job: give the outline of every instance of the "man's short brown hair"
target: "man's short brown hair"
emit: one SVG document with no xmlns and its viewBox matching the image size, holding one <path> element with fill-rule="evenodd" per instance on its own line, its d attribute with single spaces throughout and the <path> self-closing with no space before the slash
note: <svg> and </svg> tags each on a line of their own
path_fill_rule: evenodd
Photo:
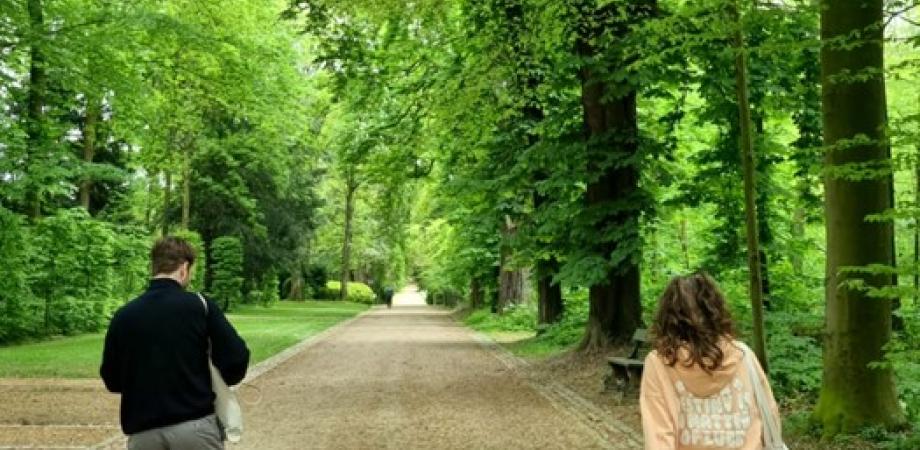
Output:
<svg viewBox="0 0 920 450">
<path fill-rule="evenodd" d="M 156 241 L 151 251 L 151 266 L 153 275 L 166 274 L 174 272 L 185 262 L 188 262 L 190 266 L 194 264 L 196 256 L 194 248 L 185 240 L 174 236 L 166 236 Z"/>
</svg>

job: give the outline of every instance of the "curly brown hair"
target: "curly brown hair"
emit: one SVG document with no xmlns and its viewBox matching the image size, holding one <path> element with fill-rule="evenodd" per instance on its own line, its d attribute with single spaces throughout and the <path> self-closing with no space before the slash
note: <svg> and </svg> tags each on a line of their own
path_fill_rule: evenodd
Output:
<svg viewBox="0 0 920 450">
<path fill-rule="evenodd" d="M 669 366 L 673 366 L 678 362 L 680 349 L 684 348 L 688 353 L 688 358 L 682 362 L 687 368 L 699 364 L 708 374 L 721 367 L 725 355 L 719 345 L 723 339 L 732 340 L 735 336 L 734 325 L 724 297 L 716 282 L 707 274 L 702 271 L 690 275 L 674 277 L 669 283 L 659 301 L 659 308 L 652 329 L 654 337 L 654 347 Z"/>
</svg>

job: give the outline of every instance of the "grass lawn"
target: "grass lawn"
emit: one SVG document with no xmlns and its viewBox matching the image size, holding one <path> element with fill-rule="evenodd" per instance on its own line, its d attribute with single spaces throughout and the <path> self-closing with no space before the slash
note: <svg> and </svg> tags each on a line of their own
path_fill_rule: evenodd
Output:
<svg viewBox="0 0 920 450">
<path fill-rule="evenodd" d="M 318 333 L 366 309 L 366 305 L 353 303 L 324 301 L 291 302 L 283 301 L 270 308 L 244 305 L 239 307 L 227 317 L 245 340 L 252 353 L 251 364 L 258 363 L 307 337 Z M 104 333 L 94 333 L 70 337 L 63 337 L 40 342 L 0 348 L 0 377 L 18 377 L 93 378 L 98 377 L 98 368 L 101 358 Z"/>
</svg>

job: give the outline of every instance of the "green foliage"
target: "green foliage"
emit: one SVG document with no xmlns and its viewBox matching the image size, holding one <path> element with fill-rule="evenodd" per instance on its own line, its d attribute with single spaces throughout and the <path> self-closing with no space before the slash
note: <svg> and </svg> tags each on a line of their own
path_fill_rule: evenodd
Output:
<svg viewBox="0 0 920 450">
<path fill-rule="evenodd" d="M 492 314 L 485 308 L 473 312 L 465 319 L 465 323 L 475 329 L 486 332 L 535 332 L 534 336 L 508 344 L 510 350 L 520 356 L 533 357 L 543 357 L 571 349 L 581 341 L 584 333 L 588 309 L 588 291 L 584 289 L 570 292 L 565 295 L 565 311 L 562 318 L 559 322 L 546 326 L 537 326 L 535 318 L 535 307 L 528 305 L 519 306 L 502 315 Z"/>
<path fill-rule="evenodd" d="M 123 226 L 117 228 L 113 258 L 115 269 L 115 285 L 113 289 L 113 295 L 116 302 L 125 302 L 135 297 L 146 288 L 150 277 L 150 267 L 149 254 L 151 246 L 151 239 L 143 230 L 138 227 Z"/>
<path fill-rule="evenodd" d="M 465 323 L 475 329 L 483 331 L 534 331 L 536 327 L 536 308 L 531 304 L 522 304 L 520 305 L 513 305 L 506 310 L 503 314 L 493 314 L 487 309 L 476 310 L 465 319 Z"/>
<path fill-rule="evenodd" d="M 311 264 L 306 267 L 304 271 L 304 278 L 305 284 L 308 289 L 311 296 L 318 296 L 326 286 L 328 278 L 328 273 L 325 267 L 320 265 Z"/>
<path fill-rule="evenodd" d="M 82 208 L 60 212 L 39 222 L 33 231 L 31 247 L 44 249 L 40 252 L 32 252 L 29 264 L 33 270 L 30 276 L 30 284 L 33 292 L 42 299 L 43 328 L 47 334 L 71 334 L 88 331 L 96 331 L 104 326 L 107 317 L 118 303 L 113 301 L 114 271 L 114 259 L 117 239 L 114 231 L 109 224 L 91 219 Z"/>
<path fill-rule="evenodd" d="M 372 304 L 376 301 L 376 296 L 371 288 L 367 284 L 356 282 L 348 282 L 348 297 L 346 301 L 365 304 Z M 341 284 L 339 281 L 328 281 L 323 291 L 321 298 L 329 300 L 336 300 L 340 298 Z"/>
<path fill-rule="evenodd" d="M 5 257 L 1 264 L 10 264 L 5 268 L 0 307 L 4 312 L 0 321 L 0 343 L 10 342 L 59 334 L 71 334 L 96 331 L 104 326 L 114 309 L 139 293 L 149 278 L 148 254 L 150 239 L 128 228 L 118 230 L 108 223 L 92 219 L 82 209 L 62 210 L 58 214 L 43 219 L 35 226 L 25 226 L 19 217 L 6 210 L 0 209 L 0 221 L 3 225 L 0 241 Z"/>
<path fill-rule="evenodd" d="M 226 311 L 230 311 L 242 301 L 243 275 L 243 249 L 239 238 L 232 236 L 224 236 L 216 239 L 211 243 L 209 262 L 211 272 L 213 277 L 209 294 Z"/>
<path fill-rule="evenodd" d="M 30 272 L 28 263 L 31 252 L 28 230 L 24 227 L 22 218 L 0 206 L 0 256 L 0 271 L 3 275 L 0 279 L 0 344 L 38 335 L 41 323 L 40 310 L 29 289 L 28 278 Z"/>
<path fill-rule="evenodd" d="M 821 381 L 821 350 L 820 335 L 802 335 L 803 331 L 820 330 L 820 324 L 815 328 L 809 327 L 801 317 L 786 313 L 775 313 L 770 315 L 768 326 L 769 332 L 767 345 L 770 350 L 770 377 L 775 395 L 781 403 L 793 403 L 799 396 L 810 402 L 816 400 Z"/>
<path fill-rule="evenodd" d="M 259 304 L 264 307 L 270 307 L 280 301 L 280 292 L 277 274 L 270 272 L 263 277 L 263 278 L 257 289 L 252 290 L 247 297 L 248 302 Z"/>
</svg>

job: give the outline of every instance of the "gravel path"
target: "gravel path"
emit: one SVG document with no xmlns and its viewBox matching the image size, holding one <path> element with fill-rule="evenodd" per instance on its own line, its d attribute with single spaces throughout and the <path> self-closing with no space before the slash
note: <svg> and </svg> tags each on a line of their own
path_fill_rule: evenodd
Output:
<svg viewBox="0 0 920 450">
<path fill-rule="evenodd" d="M 246 426 L 243 443 L 226 447 L 230 450 L 243 449 L 548 449 L 641 448 L 632 405 L 625 414 L 600 408 L 584 398 L 598 389 L 571 390 L 565 377 L 578 369 L 571 363 L 541 373 L 490 341 L 453 321 L 448 312 L 427 306 L 422 295 L 410 288 L 396 295 L 393 309 L 378 308 L 323 332 L 251 368 L 245 383 L 238 392 L 244 407 Z M 99 380 L 36 380 L 0 379 L 0 449 L 17 448 L 72 449 L 78 448 L 125 449 L 126 438 L 118 430 L 118 396 L 107 393 Z M 596 383 L 600 376 L 588 370 L 586 378 Z"/>
<path fill-rule="evenodd" d="M 518 374 L 514 367 L 468 329 L 455 323 L 446 312 L 426 306 L 422 296 L 411 289 L 397 294 L 393 309 L 377 309 L 338 329 L 243 387 L 246 427 L 243 444 L 231 448 L 262 449 L 405 449 L 634 448 L 635 436 L 611 441 L 606 419 L 593 418 L 578 409 L 578 400 L 538 386 Z"/>
</svg>

